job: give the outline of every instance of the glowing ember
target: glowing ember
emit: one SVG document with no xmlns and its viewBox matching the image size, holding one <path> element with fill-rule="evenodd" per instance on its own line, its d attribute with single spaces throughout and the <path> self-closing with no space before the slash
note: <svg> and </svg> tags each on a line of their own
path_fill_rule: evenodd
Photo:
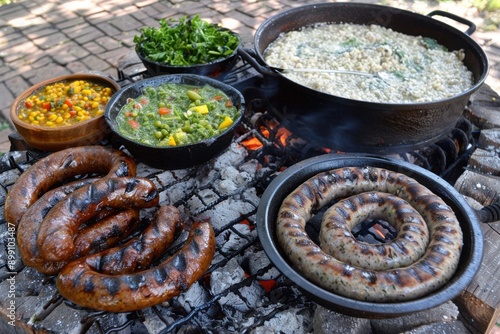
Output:
<svg viewBox="0 0 500 334">
<path fill-rule="evenodd" d="M 263 145 L 261 141 L 255 137 L 252 137 L 240 143 L 248 150 L 256 150 L 260 149 Z"/>
</svg>

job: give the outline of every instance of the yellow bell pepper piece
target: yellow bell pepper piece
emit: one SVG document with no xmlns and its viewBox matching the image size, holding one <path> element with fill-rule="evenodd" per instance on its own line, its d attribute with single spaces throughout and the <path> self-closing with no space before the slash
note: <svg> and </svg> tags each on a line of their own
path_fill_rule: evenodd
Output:
<svg viewBox="0 0 500 334">
<path fill-rule="evenodd" d="M 207 114 L 209 111 L 207 105 L 199 105 L 201 106 L 197 106 L 190 108 L 190 110 L 195 111 L 201 114 Z"/>
<path fill-rule="evenodd" d="M 225 118 L 220 124 L 218 128 L 219 130 L 224 129 L 232 125 L 233 124 L 233 120 L 230 117 L 226 116 Z"/>
<path fill-rule="evenodd" d="M 171 146 L 176 146 L 176 143 L 173 135 L 171 135 L 169 136 L 169 140 L 168 144 Z"/>
</svg>

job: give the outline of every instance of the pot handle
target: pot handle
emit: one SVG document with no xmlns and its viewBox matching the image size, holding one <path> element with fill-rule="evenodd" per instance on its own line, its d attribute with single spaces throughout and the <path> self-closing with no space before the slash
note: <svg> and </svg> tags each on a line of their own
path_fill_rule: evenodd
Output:
<svg viewBox="0 0 500 334">
<path fill-rule="evenodd" d="M 277 76 L 276 72 L 270 68 L 262 65 L 257 61 L 256 56 L 253 50 L 241 47 L 240 46 L 237 51 L 239 55 L 243 60 L 247 62 L 256 70 L 261 74 L 264 75 L 268 75 Z"/>
<path fill-rule="evenodd" d="M 500 221 L 500 200 L 475 211 L 481 223 L 491 223 Z"/>
<path fill-rule="evenodd" d="M 437 15 L 445 17 L 453 20 L 466 25 L 468 26 L 468 28 L 464 33 L 470 36 L 476 29 L 476 25 L 471 21 L 459 16 L 440 10 L 436 10 L 427 14 L 427 16 L 431 17 Z"/>
</svg>

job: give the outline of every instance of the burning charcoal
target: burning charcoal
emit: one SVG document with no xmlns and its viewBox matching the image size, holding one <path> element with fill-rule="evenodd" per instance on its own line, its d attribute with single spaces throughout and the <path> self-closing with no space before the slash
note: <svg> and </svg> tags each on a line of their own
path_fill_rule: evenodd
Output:
<svg viewBox="0 0 500 334">
<path fill-rule="evenodd" d="M 209 300 L 209 294 L 202 288 L 198 282 L 195 282 L 189 289 L 189 290 L 182 294 L 176 299 L 176 303 L 180 304 L 183 309 L 187 312 L 189 312 L 193 309 L 205 303 Z"/>
<path fill-rule="evenodd" d="M 246 252 L 244 256 L 243 261 L 246 265 L 245 267 L 250 275 L 256 275 L 260 271 L 266 268 L 270 268 L 256 277 L 256 278 L 260 280 L 268 280 L 275 279 L 280 276 L 280 272 L 273 266 L 263 250 L 256 250 L 255 248 L 251 248 Z"/>
<path fill-rule="evenodd" d="M 318 305 L 314 313 L 313 323 L 314 333 L 317 334 L 322 334 L 347 333 L 358 334 L 371 333 L 370 320 L 362 318 L 352 317 L 338 313 Z"/>
<path fill-rule="evenodd" d="M 184 198 L 189 191 L 193 188 L 194 184 L 194 180 L 190 180 L 176 183 L 171 187 L 164 191 L 160 194 L 160 202 L 162 202 L 166 201 L 169 203 L 175 203 L 179 201 Z M 165 198 L 162 197 L 167 197 Z"/>
<path fill-rule="evenodd" d="M 170 184 L 172 184 L 176 182 L 176 179 L 173 173 L 169 171 L 166 171 L 159 174 L 155 175 L 155 177 L 162 186 L 166 186 Z"/>
<path fill-rule="evenodd" d="M 241 201 L 236 201 L 231 198 L 225 200 L 199 215 L 200 219 L 206 219 L 210 221 L 215 229 L 219 229 L 225 226 L 230 222 L 240 220 L 242 215 L 246 215 L 250 213 L 255 210 L 255 207 L 249 203 Z"/>
<path fill-rule="evenodd" d="M 228 254 L 239 249 L 244 244 L 247 242 L 242 236 L 251 236 L 252 232 L 247 224 L 236 224 L 230 229 L 226 230 L 217 237 L 217 245 L 223 245 L 220 252 L 224 254 Z"/>
<path fill-rule="evenodd" d="M 312 316 L 310 310 L 303 308 L 291 308 L 278 313 L 272 318 L 264 323 L 264 325 L 253 330 L 251 334 L 283 333 L 294 334 L 312 333 Z M 343 333 L 351 333 L 349 329 Z M 275 331 L 272 329 L 280 329 Z"/>
<path fill-rule="evenodd" d="M 388 334 L 394 334 L 401 333 L 415 329 L 421 326 L 448 321 L 449 322 L 453 322 L 457 319 L 459 312 L 457 306 L 451 302 L 447 302 L 430 310 L 422 311 L 399 317 L 379 320 L 371 320 L 372 327 L 378 332 Z M 445 331 L 445 333 L 456 333 L 452 331 Z M 414 332 L 417 333 L 424 333 L 422 332 Z"/>
<path fill-rule="evenodd" d="M 218 182 L 217 187 L 221 194 L 222 195 L 229 195 L 233 193 L 237 188 L 236 184 L 231 180 L 220 180 L 222 181 Z"/>
<path fill-rule="evenodd" d="M 167 323 L 166 325 L 151 308 L 147 308 L 147 309 L 142 310 L 144 318 L 143 324 L 147 331 L 147 333 L 159 333 L 167 327 Z M 174 320 L 166 314 L 162 314 L 162 317 L 170 323 Z M 136 334 L 135 330 L 133 333 Z M 161 311 L 161 308 L 157 308 L 160 309 Z"/>
<path fill-rule="evenodd" d="M 225 296 L 221 297 L 218 302 L 222 306 L 226 305 L 235 310 L 242 313 L 247 313 L 253 310 L 255 310 L 262 306 L 262 299 L 264 295 L 264 291 L 260 285 L 257 282 L 253 281 L 250 286 L 243 286 L 235 293 L 231 292 Z"/>
<path fill-rule="evenodd" d="M 217 294 L 244 280 L 245 276 L 245 273 L 238 263 L 236 258 L 232 258 L 224 267 L 217 269 L 212 272 L 210 281 L 211 289 L 212 294 L 216 295 Z"/>
<path fill-rule="evenodd" d="M 469 120 L 475 125 L 481 129 L 492 128 L 500 128 L 500 114 L 499 110 L 500 102 L 500 95 L 492 89 L 488 85 L 484 85 L 481 90 L 478 91 L 470 97 L 470 107 L 465 108 L 464 115 Z"/>
<path fill-rule="evenodd" d="M 225 152 L 215 159 L 213 168 L 217 170 L 221 170 L 225 166 L 236 166 L 242 163 L 247 153 L 245 148 L 233 142 Z"/>
</svg>

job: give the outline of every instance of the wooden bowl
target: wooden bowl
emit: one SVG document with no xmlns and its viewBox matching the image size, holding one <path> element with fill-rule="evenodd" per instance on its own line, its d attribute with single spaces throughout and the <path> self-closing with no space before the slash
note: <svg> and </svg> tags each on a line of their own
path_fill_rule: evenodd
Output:
<svg viewBox="0 0 500 334">
<path fill-rule="evenodd" d="M 10 110 L 10 117 L 17 131 L 28 145 L 33 148 L 44 151 L 56 151 L 71 147 L 97 144 L 112 133 L 104 118 L 104 114 L 77 124 L 52 128 L 38 126 L 26 123 L 22 121 L 17 117 L 19 108 L 32 93 L 47 85 L 62 81 L 85 80 L 95 82 L 111 88 L 114 94 L 121 88 L 116 82 L 100 74 L 88 73 L 79 73 L 55 77 L 41 82 L 32 86 L 26 90 L 15 99 Z"/>
</svg>

